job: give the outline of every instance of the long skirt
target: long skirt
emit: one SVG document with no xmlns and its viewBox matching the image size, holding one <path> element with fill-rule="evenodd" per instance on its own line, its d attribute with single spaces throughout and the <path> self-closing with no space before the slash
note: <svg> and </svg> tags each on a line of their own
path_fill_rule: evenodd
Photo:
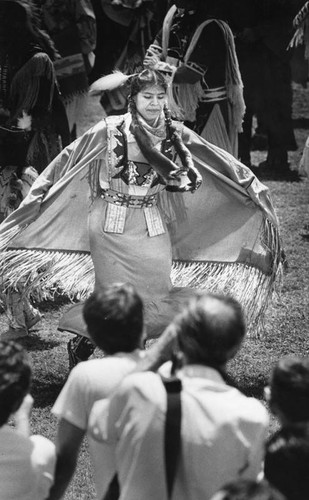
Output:
<svg viewBox="0 0 309 500">
<path fill-rule="evenodd" d="M 144 301 L 146 333 L 148 338 L 154 338 L 160 335 L 168 324 L 192 296 L 195 291 L 185 288 L 172 288 L 170 276 L 172 264 L 172 254 L 169 234 L 165 227 L 165 233 L 153 237 L 149 237 L 143 209 L 127 208 L 124 232 L 120 234 L 103 231 L 109 203 L 98 197 L 94 202 L 89 219 L 90 250 L 95 272 L 95 289 L 113 283 L 129 283 L 133 285 Z M 85 324 L 82 317 L 83 303 L 79 303 L 70 308 L 61 320 L 58 328 L 62 331 L 70 331 L 84 336 L 88 336 Z"/>
</svg>

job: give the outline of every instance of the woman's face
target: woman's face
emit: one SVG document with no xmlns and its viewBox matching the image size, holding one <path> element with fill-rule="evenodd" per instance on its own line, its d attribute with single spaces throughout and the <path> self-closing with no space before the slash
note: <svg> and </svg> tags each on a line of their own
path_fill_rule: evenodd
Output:
<svg viewBox="0 0 309 500">
<path fill-rule="evenodd" d="M 136 107 L 138 112 L 149 124 L 153 125 L 156 121 L 160 115 L 166 102 L 166 92 L 164 88 L 158 85 L 154 85 L 143 88 L 136 96 L 135 99 Z"/>
</svg>

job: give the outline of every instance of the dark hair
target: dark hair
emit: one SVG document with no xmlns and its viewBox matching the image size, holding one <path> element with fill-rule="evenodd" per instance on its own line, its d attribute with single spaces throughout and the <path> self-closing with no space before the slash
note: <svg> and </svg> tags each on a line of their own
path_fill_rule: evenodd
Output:
<svg viewBox="0 0 309 500">
<path fill-rule="evenodd" d="M 264 470 L 266 479 L 276 488 L 286 496 L 287 500 L 303 500 L 309 498 L 309 437 L 308 428 L 304 427 L 299 429 L 291 428 L 284 428 L 277 433 L 271 438 L 266 447 Z"/>
<path fill-rule="evenodd" d="M 291 422 L 309 421 L 309 358 L 302 358 L 294 356 L 286 356 L 279 360 L 273 371 L 270 379 L 271 395 L 270 405 L 275 404 L 282 413 Z"/>
<path fill-rule="evenodd" d="M 31 380 L 31 368 L 28 356 L 26 352 L 19 343 L 11 341 L 0 341 L 0 427 L 6 423 L 10 415 L 19 408 L 24 398 L 29 391 Z"/>
<path fill-rule="evenodd" d="M 117 352 L 131 352 L 139 346 L 143 332 L 143 302 L 133 286 L 129 284 L 113 284 L 109 286 L 95 291 L 86 301 L 83 310 L 83 316 L 87 326 L 89 334 L 94 343 L 101 349 L 108 354 L 113 354 Z"/>
<path fill-rule="evenodd" d="M 178 331 L 178 340 L 180 349 L 186 356 L 189 363 L 198 363 L 205 364 L 209 366 L 219 367 L 227 362 L 235 353 L 236 348 L 240 345 L 245 335 L 246 330 L 244 318 L 241 306 L 236 300 L 231 297 L 213 294 L 202 294 L 194 299 L 180 316 L 176 319 L 176 323 Z"/>
<path fill-rule="evenodd" d="M 222 500 L 285 500 L 281 493 L 276 490 L 266 481 L 257 481 L 246 479 L 238 479 L 223 486 L 219 491 L 223 493 Z"/>
<path fill-rule="evenodd" d="M 130 87 L 130 96 L 131 98 L 135 96 L 146 87 L 157 85 L 158 86 L 162 86 L 165 92 L 167 89 L 167 82 L 165 78 L 162 73 L 156 70 L 148 69 L 144 69 L 139 73 L 135 75 L 131 78 Z"/>
</svg>

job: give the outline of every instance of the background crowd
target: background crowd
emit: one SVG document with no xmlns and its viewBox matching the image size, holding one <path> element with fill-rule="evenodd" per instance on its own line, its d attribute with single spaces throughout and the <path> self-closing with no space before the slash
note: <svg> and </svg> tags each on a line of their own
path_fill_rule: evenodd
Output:
<svg viewBox="0 0 309 500">
<path fill-rule="evenodd" d="M 267 439 L 268 415 L 263 405 L 231 386 L 225 372 L 227 362 L 235 356 L 246 333 L 241 307 L 233 298 L 200 294 L 168 328 L 161 339 L 147 351 L 143 350 L 143 303 L 132 287 L 114 285 L 92 295 L 87 301 L 83 311 L 90 338 L 106 357 L 79 364 L 73 369 L 52 410 L 59 420 L 55 446 L 41 436 L 30 436 L 29 423 L 32 402 L 29 398 L 31 368 L 25 352 L 13 341 L 2 341 L 0 349 L 0 395 L 1 419 L 0 498 L 61 498 L 74 474 L 82 440 L 88 436 L 98 498 L 132 500 L 151 498 L 234 500 L 304 500 L 309 492 L 308 470 L 309 360 L 289 357 L 278 361 L 265 394 L 270 411 L 279 418 L 281 429 Z M 159 68 L 174 80 L 174 98 L 183 84 L 195 103 L 195 116 L 182 116 L 188 126 L 208 139 L 234 154 L 260 177 L 295 179 L 296 174 L 289 169 L 288 152 L 297 148 L 292 125 L 292 78 L 306 86 L 308 66 L 303 45 L 287 49 L 294 32 L 293 19 L 305 2 L 283 0 L 175 1 L 176 11 L 171 1 L 55 1 L 0 0 L 0 162 L 1 216 L 2 220 L 19 205 L 37 176 L 63 148 L 79 135 L 79 119 L 90 84 L 115 68 L 127 73 L 139 71 L 144 65 Z M 101 103 L 106 114 L 124 112 L 127 90 L 103 92 Z M 266 162 L 257 166 L 252 165 L 250 151 L 261 144 L 268 150 Z M 227 91 L 229 85 L 238 91 L 236 102 Z M 212 26 L 210 19 L 221 21 Z M 232 113 L 235 103 L 239 114 Z M 227 84 L 227 66 L 231 76 Z M 201 80 L 203 95 L 198 93 Z"/>
</svg>

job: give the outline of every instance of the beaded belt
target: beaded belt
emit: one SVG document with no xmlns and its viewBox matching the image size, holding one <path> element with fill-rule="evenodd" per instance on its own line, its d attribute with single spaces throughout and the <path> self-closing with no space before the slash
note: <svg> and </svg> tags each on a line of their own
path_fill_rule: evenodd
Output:
<svg viewBox="0 0 309 500">
<path fill-rule="evenodd" d="M 142 196 L 138 196 L 121 193 L 114 190 L 109 189 L 105 190 L 101 189 L 100 197 L 109 203 L 119 206 L 123 206 L 129 208 L 135 208 L 139 209 L 144 208 L 149 208 L 155 206 L 157 203 L 157 199 L 156 195 Z"/>
<path fill-rule="evenodd" d="M 224 87 L 216 87 L 218 88 L 205 89 L 203 95 L 200 100 L 202 102 L 213 102 L 227 99 L 227 95 L 226 88 Z"/>
</svg>

